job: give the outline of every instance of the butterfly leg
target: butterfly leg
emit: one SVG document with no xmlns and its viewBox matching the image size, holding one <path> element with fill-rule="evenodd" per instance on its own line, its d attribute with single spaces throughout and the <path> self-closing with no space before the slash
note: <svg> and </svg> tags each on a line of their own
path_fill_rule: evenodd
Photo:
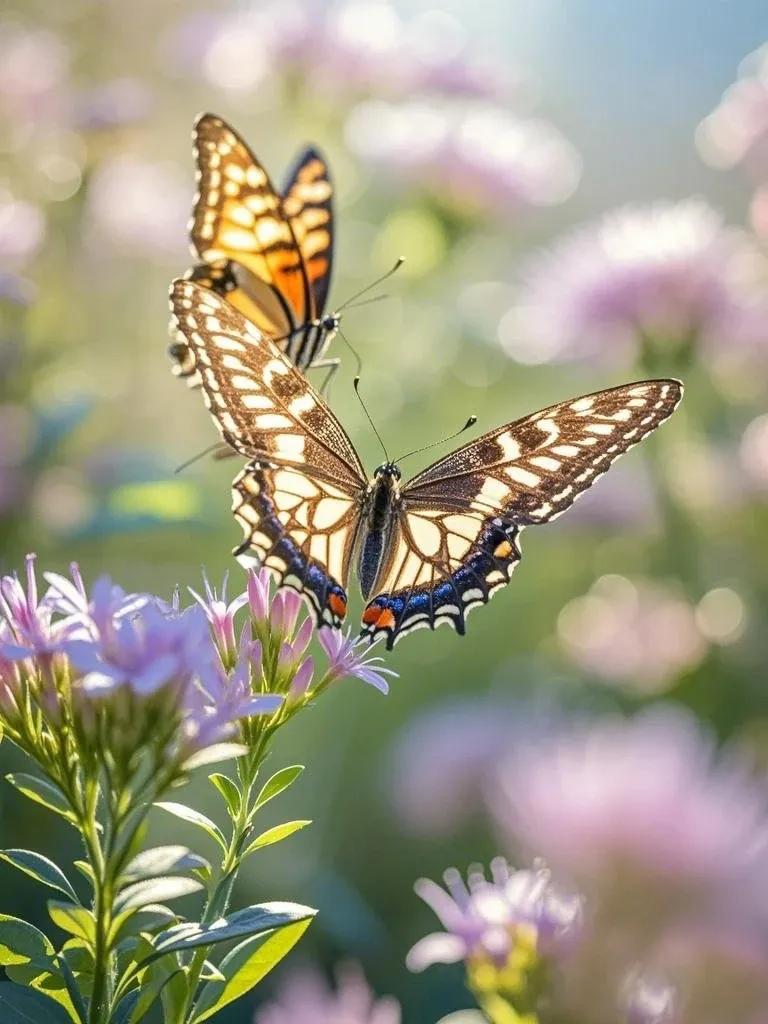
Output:
<svg viewBox="0 0 768 1024">
<path fill-rule="evenodd" d="M 341 361 L 339 358 L 333 358 L 329 359 L 322 359 L 312 364 L 312 369 L 329 369 L 325 377 L 319 390 L 321 395 L 326 398 L 328 397 L 330 384 L 335 374 L 339 368 Z"/>
</svg>

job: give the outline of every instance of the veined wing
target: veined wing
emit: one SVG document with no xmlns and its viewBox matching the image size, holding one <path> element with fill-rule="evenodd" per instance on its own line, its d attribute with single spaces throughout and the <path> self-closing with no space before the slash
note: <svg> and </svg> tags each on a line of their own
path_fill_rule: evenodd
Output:
<svg viewBox="0 0 768 1024">
<path fill-rule="evenodd" d="M 320 318 L 326 306 L 332 269 L 334 245 L 333 188 L 327 161 L 315 147 L 307 147 L 299 156 L 287 178 L 283 192 L 282 207 L 290 222 L 304 261 L 305 270 L 314 299 L 315 316 Z"/>
<path fill-rule="evenodd" d="M 467 612 L 486 601 L 506 582 L 521 556 L 517 538 L 522 527 L 550 521 L 567 509 L 618 458 L 670 417 L 682 397 L 682 386 L 674 379 L 634 383 L 561 403 L 490 432 L 430 466 L 403 487 L 399 532 L 382 592 L 371 600 L 363 613 L 363 633 L 373 638 L 384 636 L 389 647 L 411 629 L 449 623 L 463 634 Z"/>
<path fill-rule="evenodd" d="M 308 381 L 260 331 L 222 297 L 188 280 L 176 280 L 171 287 L 172 333 L 192 350 L 207 406 L 223 437 L 230 446 L 251 460 L 302 467 L 353 494 L 366 486 L 366 476 L 354 447 L 333 413 L 314 390 Z"/>
</svg>

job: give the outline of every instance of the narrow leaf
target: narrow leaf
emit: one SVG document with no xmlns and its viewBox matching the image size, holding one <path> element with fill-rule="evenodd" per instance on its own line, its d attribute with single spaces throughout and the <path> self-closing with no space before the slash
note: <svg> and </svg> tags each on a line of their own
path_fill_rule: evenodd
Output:
<svg viewBox="0 0 768 1024">
<path fill-rule="evenodd" d="M 8 980 L 25 987 L 36 989 L 62 1005 L 72 1020 L 79 1022 L 85 1019 L 77 1011 L 62 977 L 42 970 L 32 964 L 5 966 L 5 972 Z"/>
<path fill-rule="evenodd" d="M 249 844 L 244 853 L 244 856 L 248 856 L 257 850 L 284 840 L 298 831 L 311 824 L 311 820 L 294 820 L 274 827 L 265 831 Z"/>
<path fill-rule="evenodd" d="M 53 957 L 55 952 L 52 944 L 42 931 L 25 921 L 8 915 L 0 914 L 0 966 L 28 964 L 32 963 L 44 970 L 54 971 Z"/>
<path fill-rule="evenodd" d="M 290 787 L 305 769 L 303 765 L 292 765 L 279 770 L 267 780 L 259 793 L 254 807 L 254 811 L 259 809 L 272 799 Z"/>
<path fill-rule="evenodd" d="M 248 748 L 242 744 L 232 743 L 220 743 L 202 749 L 190 757 L 181 767 L 185 770 L 190 771 L 198 767 L 243 756 L 248 752 Z"/>
<path fill-rule="evenodd" d="M 241 803 L 241 793 L 239 788 L 235 782 L 225 775 L 218 773 L 214 773 L 209 776 L 209 781 L 218 791 L 222 796 L 226 804 L 232 818 L 236 817 L 239 811 Z"/>
<path fill-rule="evenodd" d="M 126 867 L 122 876 L 122 884 L 128 884 L 145 879 L 166 875 L 209 866 L 205 859 L 190 851 L 187 847 L 179 845 L 168 845 L 154 848 L 141 852 Z"/>
<path fill-rule="evenodd" d="M 172 951 L 186 950 L 265 932 L 314 917 L 317 910 L 301 905 L 281 902 L 272 902 L 244 908 L 209 924 L 186 922 L 156 936 L 153 943 L 158 957 Z"/>
<path fill-rule="evenodd" d="M 162 801 L 155 803 L 155 806 L 183 820 L 200 828 L 210 836 L 225 850 L 227 846 L 223 833 L 213 821 L 199 812 L 180 803 Z"/>
<path fill-rule="evenodd" d="M 182 876 L 168 876 L 138 882 L 125 888 L 116 902 L 116 908 L 120 910 L 137 909 L 148 904 L 169 900 L 198 891 L 203 888 L 202 884 L 196 880 Z"/>
<path fill-rule="evenodd" d="M 62 816 L 73 824 L 75 820 L 64 795 L 59 788 L 47 780 L 24 773 L 13 773 L 5 776 L 7 781 L 25 796 Z"/>
<path fill-rule="evenodd" d="M 224 982 L 211 981 L 204 986 L 195 1008 L 193 1024 L 200 1024 L 211 1017 L 224 1007 L 249 991 L 265 977 L 287 954 L 296 944 L 310 925 L 311 918 L 288 925 L 265 937 L 261 935 L 250 937 L 233 949 L 219 964 L 219 969 L 225 978 Z"/>
<path fill-rule="evenodd" d="M 4 860 L 43 884 L 57 890 L 65 895 L 75 903 L 80 903 L 77 895 L 65 875 L 55 863 L 37 852 L 18 849 L 9 849 L 0 852 L 0 859 Z"/>
<path fill-rule="evenodd" d="M 92 913 L 82 906 L 74 906 L 51 899 L 48 903 L 48 910 L 51 920 L 64 931 L 92 945 L 95 933 L 94 919 Z"/>
<path fill-rule="evenodd" d="M 5 1024 L 71 1024 L 72 1019 L 62 1005 L 35 989 L 19 986 L 9 982 L 0 983 L 0 1021 Z"/>
</svg>

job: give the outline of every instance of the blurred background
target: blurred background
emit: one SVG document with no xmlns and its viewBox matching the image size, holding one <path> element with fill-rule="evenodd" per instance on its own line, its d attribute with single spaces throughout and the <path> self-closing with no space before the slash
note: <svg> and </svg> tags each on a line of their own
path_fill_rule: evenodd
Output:
<svg viewBox="0 0 768 1024">
<path fill-rule="evenodd" d="M 592 720 L 670 700 L 691 707 L 704 729 L 768 761 L 765 613 L 768 602 L 768 94 L 768 16 L 762 1 L 616 4 L 603 0 L 320 2 L 235 3 L 152 0 L 10 1 L 0 19 L 0 559 L 5 572 L 35 549 L 44 568 L 61 570 L 77 559 L 88 579 L 109 572 L 125 587 L 169 594 L 174 587 L 241 573 L 229 554 L 240 533 L 228 510 L 234 462 L 199 461 L 179 475 L 173 469 L 216 439 L 199 396 L 172 379 L 166 354 L 167 287 L 191 263 L 185 229 L 195 189 L 189 130 L 201 109 L 221 114 L 243 134 L 278 183 L 299 146 L 311 140 L 328 153 L 336 184 L 337 245 L 332 307 L 406 256 L 383 302 L 347 314 L 344 331 L 363 357 L 362 391 L 390 450 L 404 450 L 453 431 L 475 412 L 479 432 L 564 398 L 648 375 L 678 375 L 687 383 L 686 401 L 669 426 L 629 456 L 552 528 L 527 531 L 513 584 L 472 619 L 468 637 L 416 632 L 387 659 L 400 675 L 387 699 L 361 685 L 344 684 L 286 730 L 274 761 L 311 767 L 275 814 L 315 819 L 311 830 L 253 862 L 242 884 L 242 899 L 290 899 L 319 906 L 321 914 L 294 958 L 328 969 L 345 958 L 358 960 L 375 990 L 399 998 L 406 1024 L 428 1022 L 470 1003 L 458 969 L 408 976 L 404 953 L 433 923 L 411 889 L 415 878 L 517 850 L 496 831 L 487 793 L 499 761 L 520 737 L 565 714 Z M 353 362 L 337 341 L 344 364 L 332 385 L 332 403 L 368 466 L 381 457 L 352 392 Z M 29 803 L 2 789 L 0 830 L 16 846 L 35 845 L 40 820 Z M 37 892 L 16 879 L 4 887 L 3 911 L 40 921 Z M 76 856 L 71 835 L 54 836 L 61 856 Z M 2 770 L 19 766 L 16 753 L 2 745 Z M 245 1002 L 222 1020 L 250 1020 Z M 215 805 L 201 782 L 201 807 Z"/>
</svg>

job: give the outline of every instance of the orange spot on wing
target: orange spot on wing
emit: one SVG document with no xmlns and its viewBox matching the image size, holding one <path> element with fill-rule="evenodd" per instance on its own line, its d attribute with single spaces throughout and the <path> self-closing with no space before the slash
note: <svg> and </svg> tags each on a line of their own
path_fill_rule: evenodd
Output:
<svg viewBox="0 0 768 1024">
<path fill-rule="evenodd" d="M 333 613 L 340 618 L 342 618 L 346 615 L 347 605 L 346 601 L 340 596 L 332 592 L 328 599 L 328 605 Z"/>
<path fill-rule="evenodd" d="M 386 629 L 394 628 L 395 623 L 395 617 L 391 610 L 373 604 L 364 611 L 362 618 L 364 624 Z"/>
<path fill-rule="evenodd" d="M 365 609 L 362 616 L 363 623 L 367 625 L 372 625 L 376 623 L 383 610 L 378 606 L 373 605 Z"/>
<path fill-rule="evenodd" d="M 509 556 L 512 550 L 512 546 L 510 542 L 505 540 L 498 544 L 493 553 L 495 558 L 505 558 Z"/>
</svg>

